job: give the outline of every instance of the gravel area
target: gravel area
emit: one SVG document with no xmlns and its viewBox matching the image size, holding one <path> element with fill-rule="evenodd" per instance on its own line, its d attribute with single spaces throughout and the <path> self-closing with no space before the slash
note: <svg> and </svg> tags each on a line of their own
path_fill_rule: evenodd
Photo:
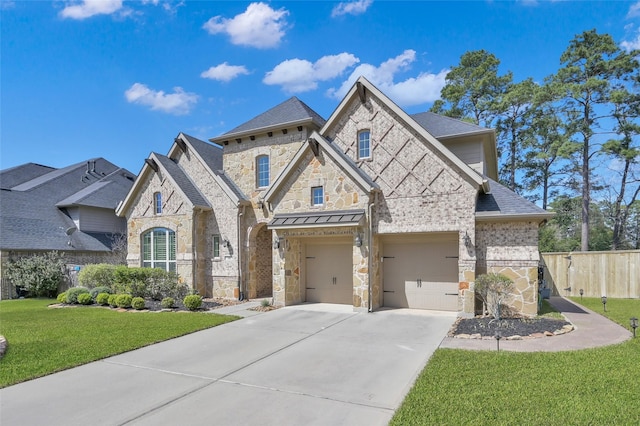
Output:
<svg viewBox="0 0 640 426">
<path fill-rule="evenodd" d="M 453 326 L 449 334 L 452 338 L 461 335 L 480 335 L 483 337 L 494 337 L 498 331 L 501 337 L 520 336 L 542 335 L 556 332 L 563 329 L 563 327 L 571 325 L 568 321 L 548 318 L 512 318 L 497 320 L 490 318 L 460 318 Z"/>
</svg>

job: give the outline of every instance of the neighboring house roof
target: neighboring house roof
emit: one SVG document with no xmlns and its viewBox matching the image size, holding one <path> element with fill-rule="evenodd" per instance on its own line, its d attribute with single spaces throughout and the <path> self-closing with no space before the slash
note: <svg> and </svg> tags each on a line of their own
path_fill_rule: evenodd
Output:
<svg viewBox="0 0 640 426">
<path fill-rule="evenodd" d="M 430 112 L 423 112 L 410 115 L 415 121 L 432 135 L 437 138 L 443 138 L 457 136 L 464 136 L 482 133 L 494 133 L 493 129 L 486 128 L 470 123 Z"/>
<path fill-rule="evenodd" d="M 341 226 L 358 226 L 365 216 L 365 211 L 361 209 L 356 210 L 336 211 L 316 212 L 293 214 L 276 214 L 268 225 L 268 229 L 303 228 L 330 226 L 332 227 Z"/>
<path fill-rule="evenodd" d="M 314 124 L 319 128 L 323 126 L 325 121 L 321 116 L 303 102 L 296 97 L 293 97 L 231 130 L 217 137 L 211 138 L 210 141 L 214 142 L 265 131 L 274 128 L 279 128 L 290 125 Z"/>
<path fill-rule="evenodd" d="M 30 163 L 0 171 L 0 247 L 4 250 L 52 250 L 67 251 L 71 249 L 82 251 L 110 251 L 112 234 L 84 232 L 75 228 L 75 223 L 67 213 L 66 207 L 95 207 L 113 210 L 119 201 L 123 199 L 133 182 L 134 175 L 102 158 L 95 158 L 88 161 L 75 164 L 59 169 Z M 74 246 L 69 246 L 70 240 Z M 67 232 L 72 233 L 71 238 Z"/>
<path fill-rule="evenodd" d="M 210 204 L 204 196 L 183 170 L 171 159 L 163 155 L 155 153 L 151 153 L 150 158 L 156 161 L 164 171 L 167 177 L 172 181 L 174 185 L 182 194 L 185 199 L 190 203 L 192 207 L 212 208 Z"/>
<path fill-rule="evenodd" d="M 379 190 L 379 186 L 363 171 L 354 163 L 352 159 L 319 134 L 318 132 L 314 131 L 306 142 L 300 148 L 284 169 L 276 178 L 264 195 L 264 201 L 270 202 L 282 186 L 293 171 L 297 168 L 298 164 L 305 154 L 312 150 L 312 144 L 317 143 L 319 147 L 316 149 L 321 149 L 347 173 L 364 191 L 368 193 L 375 190 Z"/>
<path fill-rule="evenodd" d="M 361 76 L 352 87 L 320 131 L 321 134 L 326 134 L 328 130 L 339 121 L 349 104 L 354 98 L 359 97 L 361 102 L 366 98 L 368 91 L 379 99 L 410 127 L 418 133 L 434 147 L 436 151 L 446 158 L 452 163 L 461 171 L 462 175 L 466 176 L 479 187 L 488 190 L 486 182 L 481 175 L 474 170 L 455 155 L 414 119 L 398 106 L 389 98 L 372 84 L 365 78 Z"/>
<path fill-rule="evenodd" d="M 539 207 L 497 182 L 487 178 L 490 182 L 491 191 L 488 193 L 480 193 L 476 205 L 476 220 L 516 219 L 519 218 L 526 219 L 530 218 L 544 220 L 553 217 L 553 213 L 547 211 Z"/>
</svg>

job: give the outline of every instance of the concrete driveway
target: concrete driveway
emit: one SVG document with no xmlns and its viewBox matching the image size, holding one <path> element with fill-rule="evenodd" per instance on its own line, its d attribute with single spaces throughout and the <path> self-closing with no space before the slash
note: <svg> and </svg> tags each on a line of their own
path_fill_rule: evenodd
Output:
<svg viewBox="0 0 640 426">
<path fill-rule="evenodd" d="M 318 304 L 289 307 L 251 317 L 0 390 L 0 421 L 1 425 L 175 425 L 179 424 L 192 425 L 386 425 L 431 355 L 441 342 L 455 319 L 455 313 L 402 310 L 384 310 L 373 313 L 353 313 L 350 306 Z"/>
</svg>

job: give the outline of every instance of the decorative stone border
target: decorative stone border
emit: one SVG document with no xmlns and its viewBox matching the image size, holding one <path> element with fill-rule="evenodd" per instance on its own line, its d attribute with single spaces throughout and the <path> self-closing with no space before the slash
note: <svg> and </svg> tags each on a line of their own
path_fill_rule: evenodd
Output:
<svg viewBox="0 0 640 426">
<path fill-rule="evenodd" d="M 515 335 L 502 337 L 505 340 L 525 340 L 546 337 L 551 337 L 565 334 L 571 332 L 576 328 L 572 325 L 568 324 L 557 330 L 553 332 L 547 331 L 538 333 L 534 333 L 530 335 L 526 336 Z M 495 340 L 495 336 L 483 336 L 479 333 L 475 334 L 456 334 L 450 337 L 465 339 Z"/>
<path fill-rule="evenodd" d="M 1 335 L 0 336 L 0 359 L 3 357 L 6 351 L 8 343 L 5 337 Z"/>
</svg>

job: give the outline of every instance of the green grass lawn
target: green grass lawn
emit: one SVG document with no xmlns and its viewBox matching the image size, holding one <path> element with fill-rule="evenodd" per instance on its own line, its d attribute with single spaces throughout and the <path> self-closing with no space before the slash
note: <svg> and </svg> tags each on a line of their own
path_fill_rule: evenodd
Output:
<svg viewBox="0 0 640 426">
<path fill-rule="evenodd" d="M 46 306 L 57 301 L 48 299 L 1 300 L 0 305 L 0 334 L 7 338 L 8 350 L 0 362 L 0 388 L 38 377 L 186 334 L 219 325 L 234 320 L 238 317 L 203 313 L 188 313 L 166 312 L 160 313 L 122 312 L 96 307 L 84 307 L 53 309 Z"/>
<path fill-rule="evenodd" d="M 532 353 L 492 352 L 440 349 L 436 351 L 392 420 L 390 425 L 464 425 L 468 424 L 499 425 L 640 425 L 640 337 L 618 345 L 595 349 L 553 353 Z M 630 316 L 640 317 L 640 300 L 611 299 L 607 304 L 607 317 L 628 328 Z M 599 298 L 585 299 L 581 303 L 594 311 L 602 313 L 602 305 Z"/>
</svg>

